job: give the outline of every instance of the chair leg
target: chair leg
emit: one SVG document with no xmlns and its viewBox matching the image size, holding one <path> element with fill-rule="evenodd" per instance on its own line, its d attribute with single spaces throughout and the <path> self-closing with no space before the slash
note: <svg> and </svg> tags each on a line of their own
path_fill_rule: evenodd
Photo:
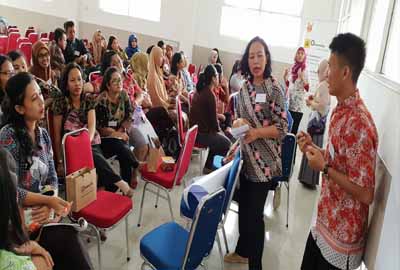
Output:
<svg viewBox="0 0 400 270">
<path fill-rule="evenodd" d="M 127 262 L 131 261 L 130 260 L 130 249 L 129 240 L 128 225 L 128 215 L 125 219 L 125 224 L 126 236 L 126 240 L 127 256 Z"/>
<path fill-rule="evenodd" d="M 170 196 L 169 191 L 166 190 L 166 195 L 167 193 L 169 207 L 172 221 L 174 221 L 173 211 L 172 208 L 172 204 Z"/>
<path fill-rule="evenodd" d="M 199 175 L 200 177 L 203 173 L 202 171 L 203 155 L 203 150 L 201 149 L 198 151 L 200 152 L 199 155 L 199 160 L 200 158 L 199 165 Z"/>
<path fill-rule="evenodd" d="M 290 191 L 289 183 L 288 181 L 286 185 L 286 182 L 285 184 L 287 188 L 287 213 L 286 226 L 288 229 L 289 213 L 289 207 L 290 203 L 289 205 Z"/>
<path fill-rule="evenodd" d="M 224 256 L 223 256 L 221 243 L 218 231 L 216 233 L 216 238 L 219 252 L 220 258 L 221 269 L 223 270 L 224 268 Z"/>
<path fill-rule="evenodd" d="M 144 203 L 145 194 L 148 183 L 149 182 L 146 182 L 143 188 L 142 198 L 139 212 L 139 217 L 137 226 L 140 227 L 142 218 L 143 207 Z"/>
<path fill-rule="evenodd" d="M 157 188 L 157 193 L 156 197 L 155 208 L 158 208 L 158 204 L 159 198 L 160 188 Z"/>
<path fill-rule="evenodd" d="M 227 254 L 229 254 L 229 249 L 227 239 L 226 233 L 223 223 L 222 226 L 222 230 L 224 241 Z"/>
<path fill-rule="evenodd" d="M 101 270 L 102 270 L 102 266 L 101 249 L 101 242 L 100 233 L 98 229 L 98 228 L 91 224 L 87 224 L 94 230 L 95 234 L 95 236 L 97 241 L 98 257 L 98 269 Z"/>
</svg>

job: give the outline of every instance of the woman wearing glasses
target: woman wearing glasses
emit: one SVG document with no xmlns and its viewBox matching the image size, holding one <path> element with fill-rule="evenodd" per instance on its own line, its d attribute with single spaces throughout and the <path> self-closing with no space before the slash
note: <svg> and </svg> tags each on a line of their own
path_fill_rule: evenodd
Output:
<svg viewBox="0 0 400 270">
<path fill-rule="evenodd" d="M 9 78 L 13 76 L 15 74 L 11 59 L 8 56 L 0 54 L 0 104 L 3 100 L 5 95 L 5 87 L 7 83 Z"/>
</svg>

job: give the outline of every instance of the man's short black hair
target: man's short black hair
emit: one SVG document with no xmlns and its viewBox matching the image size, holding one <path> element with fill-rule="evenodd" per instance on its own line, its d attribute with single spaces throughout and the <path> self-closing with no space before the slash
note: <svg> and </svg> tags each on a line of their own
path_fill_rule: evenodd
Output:
<svg viewBox="0 0 400 270">
<path fill-rule="evenodd" d="M 157 46 L 161 48 L 163 48 L 165 44 L 163 40 L 159 40 L 161 41 L 158 41 Z"/>
<path fill-rule="evenodd" d="M 76 26 L 74 25 L 76 24 L 72 21 L 68 21 L 64 23 L 64 28 L 67 33 L 68 28 Z"/>
<path fill-rule="evenodd" d="M 336 54 L 339 58 L 339 61 L 342 61 L 343 64 L 349 66 L 352 72 L 352 79 L 354 83 L 356 83 L 363 68 L 364 68 L 366 55 L 366 48 L 364 40 L 357 36 L 351 33 L 343 33 L 345 34 L 340 34 L 334 37 L 329 47 L 332 53 Z"/>
<path fill-rule="evenodd" d="M 56 28 L 54 32 L 54 38 L 57 43 L 62 37 L 64 33 L 65 34 L 66 34 L 64 30 L 61 28 Z"/>
</svg>

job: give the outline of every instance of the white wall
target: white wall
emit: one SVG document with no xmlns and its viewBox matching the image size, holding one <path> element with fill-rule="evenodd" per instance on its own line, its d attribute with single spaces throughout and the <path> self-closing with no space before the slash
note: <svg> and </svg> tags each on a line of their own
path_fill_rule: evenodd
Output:
<svg viewBox="0 0 400 270">
<path fill-rule="evenodd" d="M 398 180 L 400 177 L 400 127 L 398 119 L 400 112 L 400 90 L 398 86 L 377 79 L 366 72 L 360 78 L 359 86 L 361 94 L 368 108 L 372 114 L 379 134 L 379 145 L 378 152 L 383 161 L 386 165 L 392 177 L 391 185 L 385 213 L 383 227 L 380 239 L 378 252 L 376 260 L 375 269 L 380 270 L 391 270 L 400 269 L 400 183 Z"/>
<path fill-rule="evenodd" d="M 55 0 L 38 0 L 34 1 L 30 0 L 0 0 L 0 5 L 3 5 L 11 7 L 20 8 L 26 10 L 59 17 L 74 19 L 76 19 L 78 15 L 78 5 L 81 1 L 77 0 L 59 1 Z M 27 16 L 27 23 L 32 23 Z M 3 14 L 0 12 L 0 16 L 5 16 L 8 14 Z"/>
</svg>

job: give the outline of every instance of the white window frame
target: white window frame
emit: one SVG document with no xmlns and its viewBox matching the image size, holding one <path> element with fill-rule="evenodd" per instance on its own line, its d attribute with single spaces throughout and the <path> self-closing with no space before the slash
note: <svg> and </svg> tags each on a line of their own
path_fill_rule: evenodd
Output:
<svg viewBox="0 0 400 270">
<path fill-rule="evenodd" d="M 367 67 L 365 67 L 363 72 L 384 84 L 393 89 L 397 89 L 396 91 L 400 92 L 400 82 L 398 82 L 388 78 L 383 72 L 385 56 L 390 37 L 392 22 L 393 24 L 394 13 L 396 4 L 400 6 L 400 0 L 390 0 L 389 5 L 386 17 L 385 18 L 385 24 L 384 28 L 383 37 L 381 41 L 376 41 L 381 43 L 378 61 L 376 66 L 374 70 L 371 70 Z M 363 24 L 362 25 L 361 36 L 364 40 L 368 40 L 369 35 L 369 31 L 372 21 L 374 6 L 377 2 L 377 0 L 372 0 L 367 2 L 364 14 Z M 347 0 L 342 0 L 342 2 L 345 1 Z"/>
<path fill-rule="evenodd" d="M 245 8 L 238 6 L 226 3 L 225 0 L 222 0 L 223 4 L 222 3 L 222 8 L 224 7 L 235 8 L 252 11 L 254 11 L 260 14 L 261 15 L 262 13 L 280 15 L 296 18 L 300 19 L 299 28 L 299 39 L 297 43 L 297 46 L 301 44 L 302 44 L 303 40 L 301 39 L 303 38 L 302 33 L 302 29 L 304 22 L 303 14 L 304 12 L 304 1 L 306 1 L 307 0 L 302 0 L 303 4 L 301 9 L 299 13 L 299 15 L 295 15 L 288 13 L 272 11 L 263 9 L 263 1 L 265 0 L 259 0 L 260 2 L 258 8 Z M 228 36 L 232 38 L 236 38 L 238 37 Z M 221 19 L 219 20 L 222 20 L 222 16 Z"/>
</svg>

